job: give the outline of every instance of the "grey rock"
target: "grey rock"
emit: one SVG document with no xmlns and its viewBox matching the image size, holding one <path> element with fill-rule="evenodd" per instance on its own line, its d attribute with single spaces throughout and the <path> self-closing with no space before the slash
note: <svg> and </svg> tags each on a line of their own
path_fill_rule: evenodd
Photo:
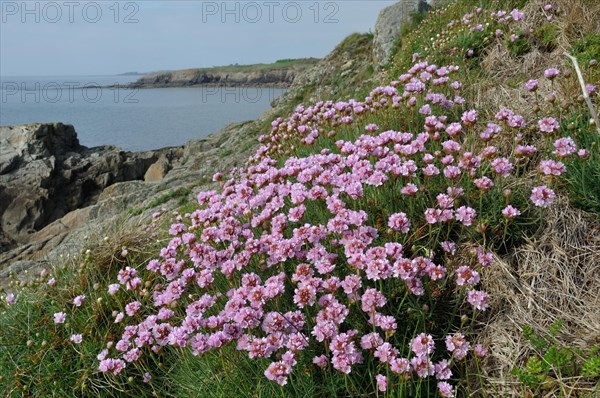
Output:
<svg viewBox="0 0 600 398">
<path fill-rule="evenodd" d="M 25 244 L 29 242 L 32 235 L 74 210 L 94 204 L 103 190 L 114 183 L 132 180 L 142 180 L 148 168 L 162 156 L 166 159 L 172 159 L 179 151 L 169 148 L 157 151 L 138 153 L 124 152 L 113 146 L 106 146 L 89 149 L 80 145 L 75 130 L 72 126 L 60 124 L 35 124 L 20 126 L 0 126 L 1 157 L 0 158 L 0 219 L 0 252 L 5 251 L 10 244 Z"/>
<path fill-rule="evenodd" d="M 375 63 L 380 67 L 387 65 L 390 61 L 394 44 L 400 34 L 402 27 L 405 22 L 410 20 L 412 14 L 421 11 L 426 10 L 433 1 L 415 0 L 403 0 L 382 10 L 379 15 L 374 32 L 373 55 Z"/>
</svg>

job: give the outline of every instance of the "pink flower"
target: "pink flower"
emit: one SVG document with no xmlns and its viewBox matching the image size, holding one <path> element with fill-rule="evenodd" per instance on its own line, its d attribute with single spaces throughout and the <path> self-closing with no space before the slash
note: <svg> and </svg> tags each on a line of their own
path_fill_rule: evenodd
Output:
<svg viewBox="0 0 600 398">
<path fill-rule="evenodd" d="M 378 388 L 379 392 L 383 392 L 387 391 L 387 377 L 380 374 L 376 375 L 376 380 Z"/>
<path fill-rule="evenodd" d="M 380 128 L 375 124 L 370 124 L 364 127 L 367 132 L 374 132 L 378 130 Z"/>
<path fill-rule="evenodd" d="M 554 143 L 555 152 L 552 153 L 560 157 L 566 157 L 571 155 L 577 151 L 577 147 L 575 143 L 571 137 L 565 137 L 557 139 Z"/>
<path fill-rule="evenodd" d="M 14 294 L 12 293 L 8 293 L 6 297 L 6 301 L 8 305 L 14 305 L 16 303 L 16 299 Z"/>
<path fill-rule="evenodd" d="M 82 341 L 82 335 L 80 334 L 73 334 L 70 338 L 71 341 L 76 344 L 80 344 Z"/>
<path fill-rule="evenodd" d="M 476 123 L 478 119 L 478 115 L 476 111 L 474 110 L 471 110 L 464 112 L 461 118 L 463 124 L 468 125 L 466 126 L 472 125 Z"/>
<path fill-rule="evenodd" d="M 543 160 L 540 164 L 540 171 L 545 175 L 561 176 L 566 170 L 565 166 L 562 162 L 558 161 L 550 160 Z"/>
<path fill-rule="evenodd" d="M 526 89 L 531 92 L 533 92 L 537 90 L 538 86 L 538 82 L 536 79 L 532 79 L 525 83 L 525 85 Z"/>
<path fill-rule="evenodd" d="M 313 363 L 314 364 L 322 368 L 323 368 L 327 367 L 328 363 L 328 360 L 326 356 L 325 355 L 321 355 L 321 356 L 314 357 L 312 361 Z"/>
<path fill-rule="evenodd" d="M 360 345 L 362 349 L 367 350 L 373 350 L 377 348 L 381 345 L 383 344 L 383 340 L 379 334 L 374 332 L 361 336 L 361 338 Z"/>
<path fill-rule="evenodd" d="M 442 381 L 437 383 L 438 390 L 441 396 L 445 398 L 449 398 L 454 396 L 454 393 L 453 386 L 448 383 L 444 381 Z"/>
<path fill-rule="evenodd" d="M 524 14 L 517 9 L 513 9 L 511 12 L 511 15 L 514 21 L 520 21 L 523 19 L 524 15 Z"/>
<path fill-rule="evenodd" d="M 58 312 L 53 315 L 55 324 L 61 324 L 65 323 L 67 315 L 63 312 Z"/>
<path fill-rule="evenodd" d="M 140 302 L 136 301 L 129 303 L 125 306 L 125 311 L 128 316 L 134 316 L 141 307 L 142 306 Z"/>
<path fill-rule="evenodd" d="M 423 356 L 431 354 L 434 350 L 435 346 L 433 338 L 430 334 L 421 333 L 413 339 L 411 344 L 412 350 L 417 356 Z"/>
<path fill-rule="evenodd" d="M 595 86 L 592 84 L 588 84 L 584 87 L 586 87 L 586 92 L 587 90 L 588 94 L 594 94 L 592 93 L 596 92 L 596 86 Z"/>
<path fill-rule="evenodd" d="M 456 275 L 457 279 L 456 284 L 461 287 L 467 285 L 474 286 L 480 282 L 480 277 L 477 271 L 474 270 L 467 266 L 460 266 L 456 271 Z"/>
<path fill-rule="evenodd" d="M 487 353 L 486 349 L 480 344 L 478 344 L 474 346 L 474 352 L 476 356 L 480 357 L 484 357 Z"/>
<path fill-rule="evenodd" d="M 480 291 L 476 290 L 472 290 L 468 292 L 467 301 L 475 308 L 481 311 L 485 311 L 488 307 L 487 301 L 488 297 L 487 293 Z"/>
<path fill-rule="evenodd" d="M 119 284 L 110 284 L 108 287 L 108 294 L 110 295 L 114 295 L 119 290 L 120 286 Z"/>
<path fill-rule="evenodd" d="M 73 304 L 77 307 L 80 307 L 85 299 L 86 296 L 84 295 L 78 295 L 80 296 L 76 296 L 73 300 Z"/>
<path fill-rule="evenodd" d="M 146 372 L 143 377 L 143 382 L 145 383 L 149 383 L 151 381 L 152 377 L 150 373 Z"/>
<path fill-rule="evenodd" d="M 470 345 L 469 343 L 461 333 L 455 333 L 457 334 L 447 336 L 445 341 L 446 347 L 449 352 L 453 353 L 454 358 L 458 360 L 465 358 L 468 352 Z"/>
<path fill-rule="evenodd" d="M 54 278 L 52 278 L 48 280 L 47 284 L 50 286 L 54 286 L 56 283 L 56 279 Z"/>
<path fill-rule="evenodd" d="M 449 379 L 452 375 L 452 372 L 450 368 L 450 364 L 448 360 L 443 360 L 436 364 L 435 365 L 436 378 L 439 380 L 445 380 Z"/>
<path fill-rule="evenodd" d="M 417 356 L 412 358 L 410 362 L 412 367 L 417 375 L 422 378 L 426 378 L 426 377 L 435 375 L 435 368 L 434 364 L 430 361 L 426 355 L 421 356 Z"/>
<path fill-rule="evenodd" d="M 494 185 L 493 181 L 489 178 L 485 176 L 482 177 L 477 179 L 473 181 L 477 188 L 485 192 L 490 190 Z"/>
<path fill-rule="evenodd" d="M 112 359 L 108 358 L 110 359 L 105 359 L 101 361 L 98 370 L 104 373 L 111 372 L 115 375 L 118 375 L 125 367 L 125 363 L 123 360 L 117 359 Z"/>
<path fill-rule="evenodd" d="M 396 213 L 390 216 L 388 223 L 388 226 L 394 230 L 399 231 L 406 234 L 409 231 L 411 224 L 405 213 L 401 212 L 400 213 Z"/>
<path fill-rule="evenodd" d="M 502 214 L 507 218 L 509 219 L 513 219 L 522 214 L 521 213 L 517 208 L 516 208 L 511 205 L 509 205 L 502 210 Z"/>
<path fill-rule="evenodd" d="M 560 128 L 558 121 L 554 118 L 550 117 L 546 117 L 538 121 L 538 125 L 540 129 L 542 132 L 551 133 L 552 133 Z"/>
<path fill-rule="evenodd" d="M 470 207 L 462 206 L 457 209 L 456 210 L 455 216 L 456 220 L 462 222 L 464 226 L 471 226 L 476 216 L 476 211 Z"/>
<path fill-rule="evenodd" d="M 507 158 L 501 157 L 503 158 L 497 158 L 492 161 L 491 166 L 494 171 L 498 174 L 504 178 L 506 178 L 512 172 L 513 168 L 513 166 Z"/>
<path fill-rule="evenodd" d="M 550 206 L 553 202 L 556 196 L 553 190 L 544 185 L 542 186 L 534 187 L 531 194 L 530 198 L 534 205 L 538 207 L 546 208 Z"/>
<path fill-rule="evenodd" d="M 556 68 L 549 68 L 544 71 L 544 76 L 550 80 L 552 80 L 557 77 L 560 73 L 560 70 Z"/>
<path fill-rule="evenodd" d="M 445 241 L 441 243 L 441 245 L 442 249 L 447 253 L 451 254 L 451 255 L 455 254 L 456 250 L 456 244 L 453 242 L 449 241 Z"/>
<path fill-rule="evenodd" d="M 409 183 L 401 189 L 401 192 L 403 195 L 410 196 L 414 195 L 417 191 L 418 193 L 418 188 L 415 184 Z"/>
</svg>

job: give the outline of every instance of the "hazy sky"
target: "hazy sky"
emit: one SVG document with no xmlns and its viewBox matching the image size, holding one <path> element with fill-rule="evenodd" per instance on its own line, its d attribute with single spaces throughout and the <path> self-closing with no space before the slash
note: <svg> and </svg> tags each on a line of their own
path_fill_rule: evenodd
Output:
<svg viewBox="0 0 600 398">
<path fill-rule="evenodd" d="M 142 72 L 193 67 L 270 62 L 284 58 L 323 57 L 349 33 L 373 30 L 379 11 L 396 0 L 288 1 L 195 1 L 142 0 L 138 1 L 86 1 L 66 0 L 29 2 L 0 0 L 0 75 L 96 75 L 115 74 L 132 71 Z"/>
</svg>

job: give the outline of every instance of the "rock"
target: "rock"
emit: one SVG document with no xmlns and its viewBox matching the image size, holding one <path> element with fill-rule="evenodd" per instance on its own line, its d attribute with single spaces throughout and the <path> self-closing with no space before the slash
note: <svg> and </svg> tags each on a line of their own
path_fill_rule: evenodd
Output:
<svg viewBox="0 0 600 398">
<path fill-rule="evenodd" d="M 158 181 L 164 178 L 170 168 L 170 163 L 165 155 L 161 155 L 158 161 L 150 166 L 146 172 L 144 176 L 144 181 L 149 182 L 153 182 Z"/>
<path fill-rule="evenodd" d="M 391 55 L 395 41 L 399 37 L 403 23 L 410 20 L 411 14 L 421 11 L 426 10 L 432 2 L 432 0 L 427 1 L 421 0 L 403 0 L 382 10 L 380 13 L 374 30 L 373 55 L 375 63 L 380 67 L 387 65 L 391 60 Z"/>
<path fill-rule="evenodd" d="M 44 237 L 34 236 L 47 226 L 74 210 L 94 204 L 103 190 L 114 183 L 133 180 L 142 180 L 150 166 L 163 158 L 163 167 L 168 167 L 169 160 L 181 155 L 181 150 L 168 148 L 163 150 L 138 153 L 125 152 L 113 146 L 106 146 L 89 149 L 80 145 L 73 126 L 60 124 L 35 124 L 20 126 L 0 126 L 0 141 L 2 145 L 0 164 L 0 252 L 5 251 L 16 244 L 26 244 L 33 238 L 42 241 Z"/>
</svg>

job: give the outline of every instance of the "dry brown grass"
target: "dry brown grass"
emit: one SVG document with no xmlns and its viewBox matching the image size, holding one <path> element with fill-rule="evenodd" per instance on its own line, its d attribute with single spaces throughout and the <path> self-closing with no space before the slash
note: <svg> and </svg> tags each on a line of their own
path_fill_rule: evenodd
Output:
<svg viewBox="0 0 600 398">
<path fill-rule="evenodd" d="M 530 39 L 531 48 L 529 52 L 519 57 L 512 56 L 505 41 L 501 40 L 490 48 L 484 56 L 481 63 L 484 76 L 471 86 L 477 91 L 470 95 L 480 109 L 488 109 L 486 116 L 491 119 L 500 108 L 506 107 L 523 116 L 528 120 L 533 120 L 556 113 L 560 109 L 573 109 L 581 93 L 575 72 L 571 70 L 572 64 L 564 54 L 570 47 L 572 43 L 591 33 L 600 33 L 600 0 L 560 0 L 552 1 L 553 6 L 560 10 L 560 15 L 548 23 L 543 7 L 548 1 L 536 0 L 528 2 L 523 11 L 525 16 L 520 26 L 525 35 L 535 36 L 535 31 L 546 24 L 553 24 L 557 34 L 555 50 L 550 51 L 534 39 Z M 544 69 L 556 66 L 569 76 L 563 76 L 552 84 L 549 80 L 543 78 Z M 524 83 L 530 79 L 539 79 L 539 88 L 536 95 L 525 90 Z M 514 137 L 509 134 L 498 138 L 497 147 L 509 147 Z M 543 99 L 552 91 L 557 92 L 557 100 L 552 104 Z M 543 142 L 531 139 L 529 144 L 538 145 Z"/>
<path fill-rule="evenodd" d="M 563 321 L 564 325 L 556 339 L 558 344 L 585 350 L 600 343 L 600 224 L 590 215 L 570 207 L 564 198 L 555 207 L 548 211 L 543 232 L 538 237 L 519 248 L 509 257 L 496 259 L 494 266 L 486 270 L 484 277 L 484 288 L 492 297 L 490 318 L 483 324 L 478 340 L 490 350 L 482 365 L 486 396 L 517 397 L 527 396 L 511 372 L 515 365 L 522 365 L 534 352 L 523 335 L 522 325 L 528 325 L 540 334 L 556 321 Z M 600 387 L 594 385 L 597 381 L 577 377 L 568 379 L 556 377 L 554 382 L 547 385 L 542 397 L 600 397 Z"/>
</svg>

